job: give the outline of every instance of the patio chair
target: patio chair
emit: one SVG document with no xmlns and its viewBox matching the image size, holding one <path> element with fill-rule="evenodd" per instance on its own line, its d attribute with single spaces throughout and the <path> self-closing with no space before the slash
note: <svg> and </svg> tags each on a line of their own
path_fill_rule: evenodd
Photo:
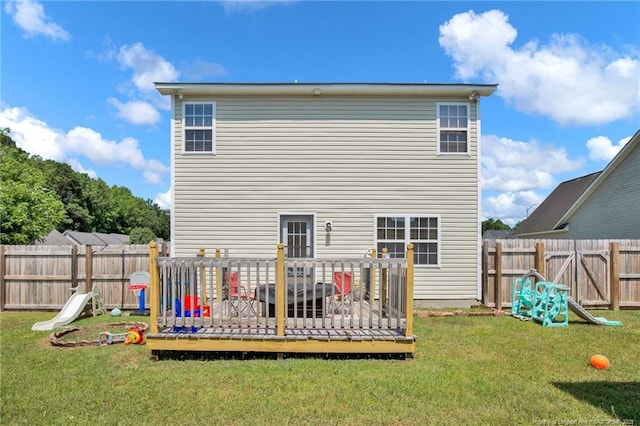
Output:
<svg viewBox="0 0 640 426">
<path fill-rule="evenodd" d="M 238 280 L 238 272 L 233 272 L 225 274 L 225 280 L 229 286 L 229 300 L 231 308 L 236 315 L 238 315 L 248 310 L 250 314 L 258 315 L 255 309 L 255 290 L 248 291 L 244 286 L 239 285 Z"/>
<path fill-rule="evenodd" d="M 334 272 L 334 283 L 336 290 L 330 301 L 329 308 L 330 313 L 351 313 L 352 302 L 351 295 L 352 274 L 349 272 Z"/>
</svg>

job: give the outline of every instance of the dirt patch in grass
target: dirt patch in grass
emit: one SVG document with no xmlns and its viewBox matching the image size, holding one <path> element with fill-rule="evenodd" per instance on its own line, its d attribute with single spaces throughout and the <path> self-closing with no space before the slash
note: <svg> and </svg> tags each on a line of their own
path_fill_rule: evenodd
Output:
<svg viewBox="0 0 640 426">
<path fill-rule="evenodd" d="M 146 323 L 136 322 L 126 322 L 121 323 L 105 323 L 97 324 L 81 327 L 74 327 L 66 328 L 60 331 L 52 333 L 49 337 L 49 343 L 54 346 L 69 347 L 99 346 L 102 341 L 103 345 L 107 339 L 105 334 L 100 339 L 100 333 L 108 333 L 114 337 L 113 341 L 117 342 L 122 335 L 126 334 L 129 329 L 136 327 L 143 332 L 147 330 L 148 326 Z"/>
<path fill-rule="evenodd" d="M 505 312 L 500 310 L 493 309 L 491 310 L 480 310 L 466 311 L 462 310 L 450 311 L 430 311 L 422 310 L 413 312 L 416 317 L 442 317 L 465 316 L 475 317 L 478 316 L 496 316 L 500 317 L 505 315 Z"/>
</svg>

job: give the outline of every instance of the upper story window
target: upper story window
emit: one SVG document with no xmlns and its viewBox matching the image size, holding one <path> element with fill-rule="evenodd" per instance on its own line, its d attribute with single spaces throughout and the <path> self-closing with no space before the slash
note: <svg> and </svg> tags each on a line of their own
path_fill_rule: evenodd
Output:
<svg viewBox="0 0 640 426">
<path fill-rule="evenodd" d="M 439 265 L 439 216 L 376 216 L 376 247 L 378 254 L 382 255 L 382 249 L 386 247 L 391 258 L 405 258 L 406 247 L 410 242 L 414 244 L 414 264 L 419 265 L 428 265 L 435 266 Z"/>
<path fill-rule="evenodd" d="M 438 144 L 438 153 L 469 153 L 469 104 L 465 103 L 438 103 L 437 108 Z"/>
<path fill-rule="evenodd" d="M 184 103 L 183 109 L 184 125 L 184 152 L 194 152 L 213 153 L 215 145 L 215 102 L 192 102 L 188 103 Z"/>
</svg>

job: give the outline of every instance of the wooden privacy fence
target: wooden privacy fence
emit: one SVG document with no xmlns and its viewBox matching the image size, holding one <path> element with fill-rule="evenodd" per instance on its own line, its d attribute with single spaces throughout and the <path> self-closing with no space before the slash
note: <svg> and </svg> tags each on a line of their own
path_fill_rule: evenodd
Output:
<svg viewBox="0 0 640 426">
<path fill-rule="evenodd" d="M 569 296 L 586 307 L 607 307 L 611 309 L 640 307 L 640 240 L 554 240 L 504 239 L 506 240 L 484 240 L 482 252 L 482 303 L 500 309 L 511 305 L 514 280 L 534 268 L 549 281 L 569 286 Z"/>
<path fill-rule="evenodd" d="M 93 286 L 97 286 L 102 294 L 102 298 L 106 307 L 130 309 L 138 307 L 138 293 L 127 289 L 131 273 L 138 271 L 148 271 L 149 257 L 149 245 L 139 245 L 76 246 L 72 245 L 8 245 L 0 247 L 0 310 L 57 310 L 62 308 L 71 295 L 71 290 L 76 289 L 82 292 L 90 291 Z M 165 243 L 164 250 L 169 248 Z"/>
</svg>

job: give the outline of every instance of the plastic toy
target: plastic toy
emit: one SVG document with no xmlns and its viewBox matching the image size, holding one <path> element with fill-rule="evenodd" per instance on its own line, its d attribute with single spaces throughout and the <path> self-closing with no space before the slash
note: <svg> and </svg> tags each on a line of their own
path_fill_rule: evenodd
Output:
<svg viewBox="0 0 640 426">
<path fill-rule="evenodd" d="M 126 338 L 124 341 L 125 345 L 134 344 L 144 344 L 144 339 L 142 331 L 137 327 L 133 327 L 128 330 L 126 334 Z"/>
<path fill-rule="evenodd" d="M 542 281 L 535 284 L 535 297 L 533 306 L 531 312 L 531 318 L 539 322 L 545 327 L 564 327 L 568 326 L 568 294 L 569 288 L 564 285 Z"/>
<path fill-rule="evenodd" d="M 111 316 L 113 317 L 117 317 L 121 316 L 122 313 L 120 309 L 119 308 L 115 308 L 111 310 Z"/>
<path fill-rule="evenodd" d="M 110 345 L 115 343 L 124 342 L 126 339 L 127 333 L 119 333 L 101 332 L 98 336 L 98 341 L 100 346 L 106 345 Z"/>
<path fill-rule="evenodd" d="M 609 367 L 610 363 L 607 357 L 603 355 L 597 354 L 592 356 L 590 360 L 590 364 L 595 368 L 601 370 L 607 369 Z"/>
</svg>

